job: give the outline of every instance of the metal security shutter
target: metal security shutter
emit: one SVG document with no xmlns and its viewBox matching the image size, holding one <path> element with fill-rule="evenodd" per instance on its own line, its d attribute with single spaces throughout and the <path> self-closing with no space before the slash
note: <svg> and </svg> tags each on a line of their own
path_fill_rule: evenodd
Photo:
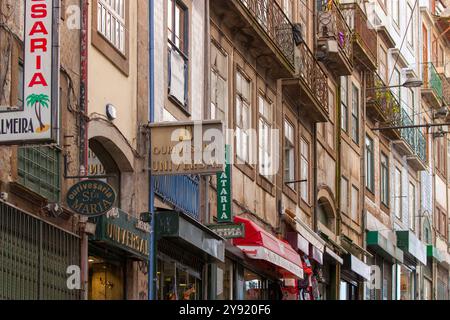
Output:
<svg viewBox="0 0 450 320">
<path fill-rule="evenodd" d="M 68 265 L 80 265 L 79 251 L 80 245 L 79 238 L 56 227 L 48 224 L 17 209 L 0 202 L 0 299 L 17 299 L 21 300 L 56 299 L 66 300 L 79 299 L 79 292 L 75 290 L 69 290 L 66 283 L 68 276 L 66 272 Z"/>
</svg>

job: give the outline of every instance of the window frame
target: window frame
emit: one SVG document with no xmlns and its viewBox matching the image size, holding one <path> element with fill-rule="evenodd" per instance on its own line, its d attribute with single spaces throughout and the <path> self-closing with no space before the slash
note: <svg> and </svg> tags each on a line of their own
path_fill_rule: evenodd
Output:
<svg viewBox="0 0 450 320">
<path fill-rule="evenodd" d="M 299 160 L 300 170 L 300 180 L 307 180 L 300 184 L 300 199 L 309 206 L 311 202 L 311 194 L 310 190 L 311 184 L 311 174 L 310 170 L 311 156 L 311 142 L 303 136 L 300 139 L 299 144 L 300 162 Z M 304 156 L 302 143 L 306 146 L 307 157 Z M 306 162 L 306 177 L 303 176 L 303 166 Z M 306 195 L 306 200 L 305 198 Z"/>
<path fill-rule="evenodd" d="M 248 77 L 244 71 L 240 68 L 236 68 L 234 79 L 235 80 L 234 93 L 235 108 L 234 117 L 234 125 L 236 132 L 236 158 L 244 164 L 250 165 L 251 155 L 251 137 L 248 131 L 252 128 L 252 113 L 253 83 L 252 79 Z M 248 82 L 249 92 L 248 97 L 250 100 L 243 96 L 243 93 L 238 91 L 239 90 L 237 85 L 238 77 Z M 238 113 L 239 104 L 241 107 L 245 105 L 247 110 L 247 128 L 240 127 L 245 123 L 237 118 L 240 113 L 242 119 L 243 112 Z M 242 150 L 240 149 L 242 145 L 238 140 L 238 136 L 242 130 L 242 135 L 245 135 L 247 142 L 247 150 Z M 243 154 L 240 154 L 240 150 L 245 152 L 245 159 Z"/>
<path fill-rule="evenodd" d="M 373 194 L 374 194 L 375 190 L 375 156 L 374 138 L 373 140 L 369 135 L 366 135 L 365 144 L 365 164 L 366 170 L 365 175 L 366 177 L 365 182 L 365 186 L 368 191 Z M 369 165 L 369 155 L 371 160 L 370 164 L 370 168 Z M 370 181 L 369 178 L 369 173 L 370 175 Z M 369 144 L 368 146 L 368 142 L 370 142 Z"/>
<path fill-rule="evenodd" d="M 359 87 L 354 84 L 356 83 L 352 83 L 352 102 L 351 119 L 352 117 L 351 126 L 351 136 L 352 140 L 355 144 L 359 145 L 359 144 L 360 138 L 359 140 L 360 132 L 359 133 L 360 125 L 359 123 L 360 119 L 360 91 Z M 355 107 L 355 89 L 357 93 L 356 106 L 356 110 Z"/>
<path fill-rule="evenodd" d="M 340 126 L 342 131 L 348 133 L 349 126 L 348 111 L 348 86 L 349 78 L 345 76 L 341 76 L 340 93 L 341 118 L 341 122 Z M 343 84 L 345 83 L 345 86 Z"/>
<path fill-rule="evenodd" d="M 389 208 L 390 202 L 389 196 L 390 188 L 389 182 L 390 180 L 389 159 L 389 157 L 383 152 L 381 152 L 380 157 L 380 198 L 381 204 Z M 386 159 L 386 163 L 384 165 L 384 159 Z"/>
</svg>

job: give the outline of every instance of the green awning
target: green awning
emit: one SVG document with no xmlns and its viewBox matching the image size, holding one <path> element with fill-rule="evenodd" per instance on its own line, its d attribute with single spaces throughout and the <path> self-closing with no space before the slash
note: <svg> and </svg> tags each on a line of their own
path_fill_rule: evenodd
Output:
<svg viewBox="0 0 450 320">
<path fill-rule="evenodd" d="M 426 266 L 427 263 L 427 249 L 425 245 L 421 242 L 413 232 L 409 231 L 396 231 L 397 237 L 397 246 L 404 251 L 404 254 L 408 254 L 419 261 Z"/>
<path fill-rule="evenodd" d="M 432 245 L 428 245 L 427 248 L 427 256 L 433 258 L 439 262 L 440 263 L 444 261 L 445 261 L 445 257 L 441 251 Z"/>
<path fill-rule="evenodd" d="M 392 262 L 396 261 L 403 264 L 403 251 L 397 247 L 394 243 L 385 237 L 378 231 L 368 231 L 366 238 L 367 246 L 380 255 L 392 261 Z"/>
</svg>

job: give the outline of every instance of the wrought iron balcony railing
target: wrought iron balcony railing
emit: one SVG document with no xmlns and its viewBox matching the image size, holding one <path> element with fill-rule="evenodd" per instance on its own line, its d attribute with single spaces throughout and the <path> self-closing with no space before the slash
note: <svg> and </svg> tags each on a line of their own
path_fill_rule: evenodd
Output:
<svg viewBox="0 0 450 320">
<path fill-rule="evenodd" d="M 310 50 L 307 45 L 303 41 L 298 48 L 300 53 L 299 64 L 299 76 L 307 85 L 324 110 L 328 113 L 329 109 L 328 102 L 328 95 L 327 76 Z"/>
<path fill-rule="evenodd" d="M 376 63 L 377 59 L 377 34 L 374 28 L 370 28 L 369 25 L 370 23 L 366 15 L 361 8 L 359 4 L 355 3 L 343 3 L 345 4 L 340 4 L 340 6 L 342 13 L 349 25 L 353 33 L 353 40 L 363 45 L 365 50 L 370 57 L 370 59 Z"/>
<path fill-rule="evenodd" d="M 376 71 L 372 73 L 367 73 L 366 79 L 367 93 L 367 100 L 368 106 L 375 105 L 379 109 L 379 113 L 385 122 L 393 125 L 398 124 L 401 120 L 401 113 L 400 104 L 396 98 L 390 90 L 386 90 L 384 81 L 381 78 Z"/>
<path fill-rule="evenodd" d="M 407 144 L 411 147 L 411 149 L 415 151 L 416 147 L 416 140 L 417 128 L 404 128 L 400 130 L 402 139 L 404 139 Z M 400 124 L 398 125 L 405 126 L 409 126 L 413 125 L 413 121 L 409 116 L 407 112 L 402 108 L 401 113 L 401 117 Z"/>
<path fill-rule="evenodd" d="M 294 50 L 293 27 L 291 22 L 282 9 L 275 0 L 234 0 L 241 3 L 255 19 L 260 27 L 264 30 L 268 37 L 278 48 L 289 63 L 294 67 Z"/>
<path fill-rule="evenodd" d="M 200 218 L 199 213 L 199 181 L 198 177 L 184 176 L 155 176 L 154 180 L 155 182 L 155 193 L 162 198 L 162 200 L 174 206 L 176 210 L 179 210 L 199 221 Z"/>
<path fill-rule="evenodd" d="M 334 38 L 337 42 L 340 48 L 345 54 L 345 55 L 349 61 L 352 61 L 353 55 L 353 50 L 351 38 L 352 34 L 351 30 L 346 21 L 340 9 L 336 4 L 334 0 L 321 0 L 319 9 L 318 16 L 319 37 L 326 38 Z"/>
<path fill-rule="evenodd" d="M 437 71 L 433 63 L 432 62 L 428 62 L 423 64 L 423 73 L 422 75 L 424 84 L 423 87 L 425 89 L 432 89 L 436 96 L 441 100 L 442 100 L 443 94 L 443 87 L 442 80 Z"/>
<path fill-rule="evenodd" d="M 424 164 L 425 163 L 427 162 L 426 145 L 426 140 L 422 132 L 417 127 L 417 133 L 416 146 L 415 150 L 417 155 L 421 160 Z"/>
</svg>

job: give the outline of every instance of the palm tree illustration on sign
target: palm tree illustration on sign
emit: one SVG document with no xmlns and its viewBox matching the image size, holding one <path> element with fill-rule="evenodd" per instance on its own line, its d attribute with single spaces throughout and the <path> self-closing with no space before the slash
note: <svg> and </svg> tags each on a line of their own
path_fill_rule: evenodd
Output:
<svg viewBox="0 0 450 320">
<path fill-rule="evenodd" d="M 49 106 L 50 101 L 48 96 L 44 94 L 31 94 L 26 98 L 27 104 L 27 106 L 32 107 L 34 106 L 36 117 L 39 123 L 39 128 L 36 129 L 36 132 L 39 133 L 45 132 L 49 130 L 50 126 L 51 125 L 45 125 L 42 121 L 42 114 L 41 112 L 43 107 L 48 108 Z"/>
</svg>

